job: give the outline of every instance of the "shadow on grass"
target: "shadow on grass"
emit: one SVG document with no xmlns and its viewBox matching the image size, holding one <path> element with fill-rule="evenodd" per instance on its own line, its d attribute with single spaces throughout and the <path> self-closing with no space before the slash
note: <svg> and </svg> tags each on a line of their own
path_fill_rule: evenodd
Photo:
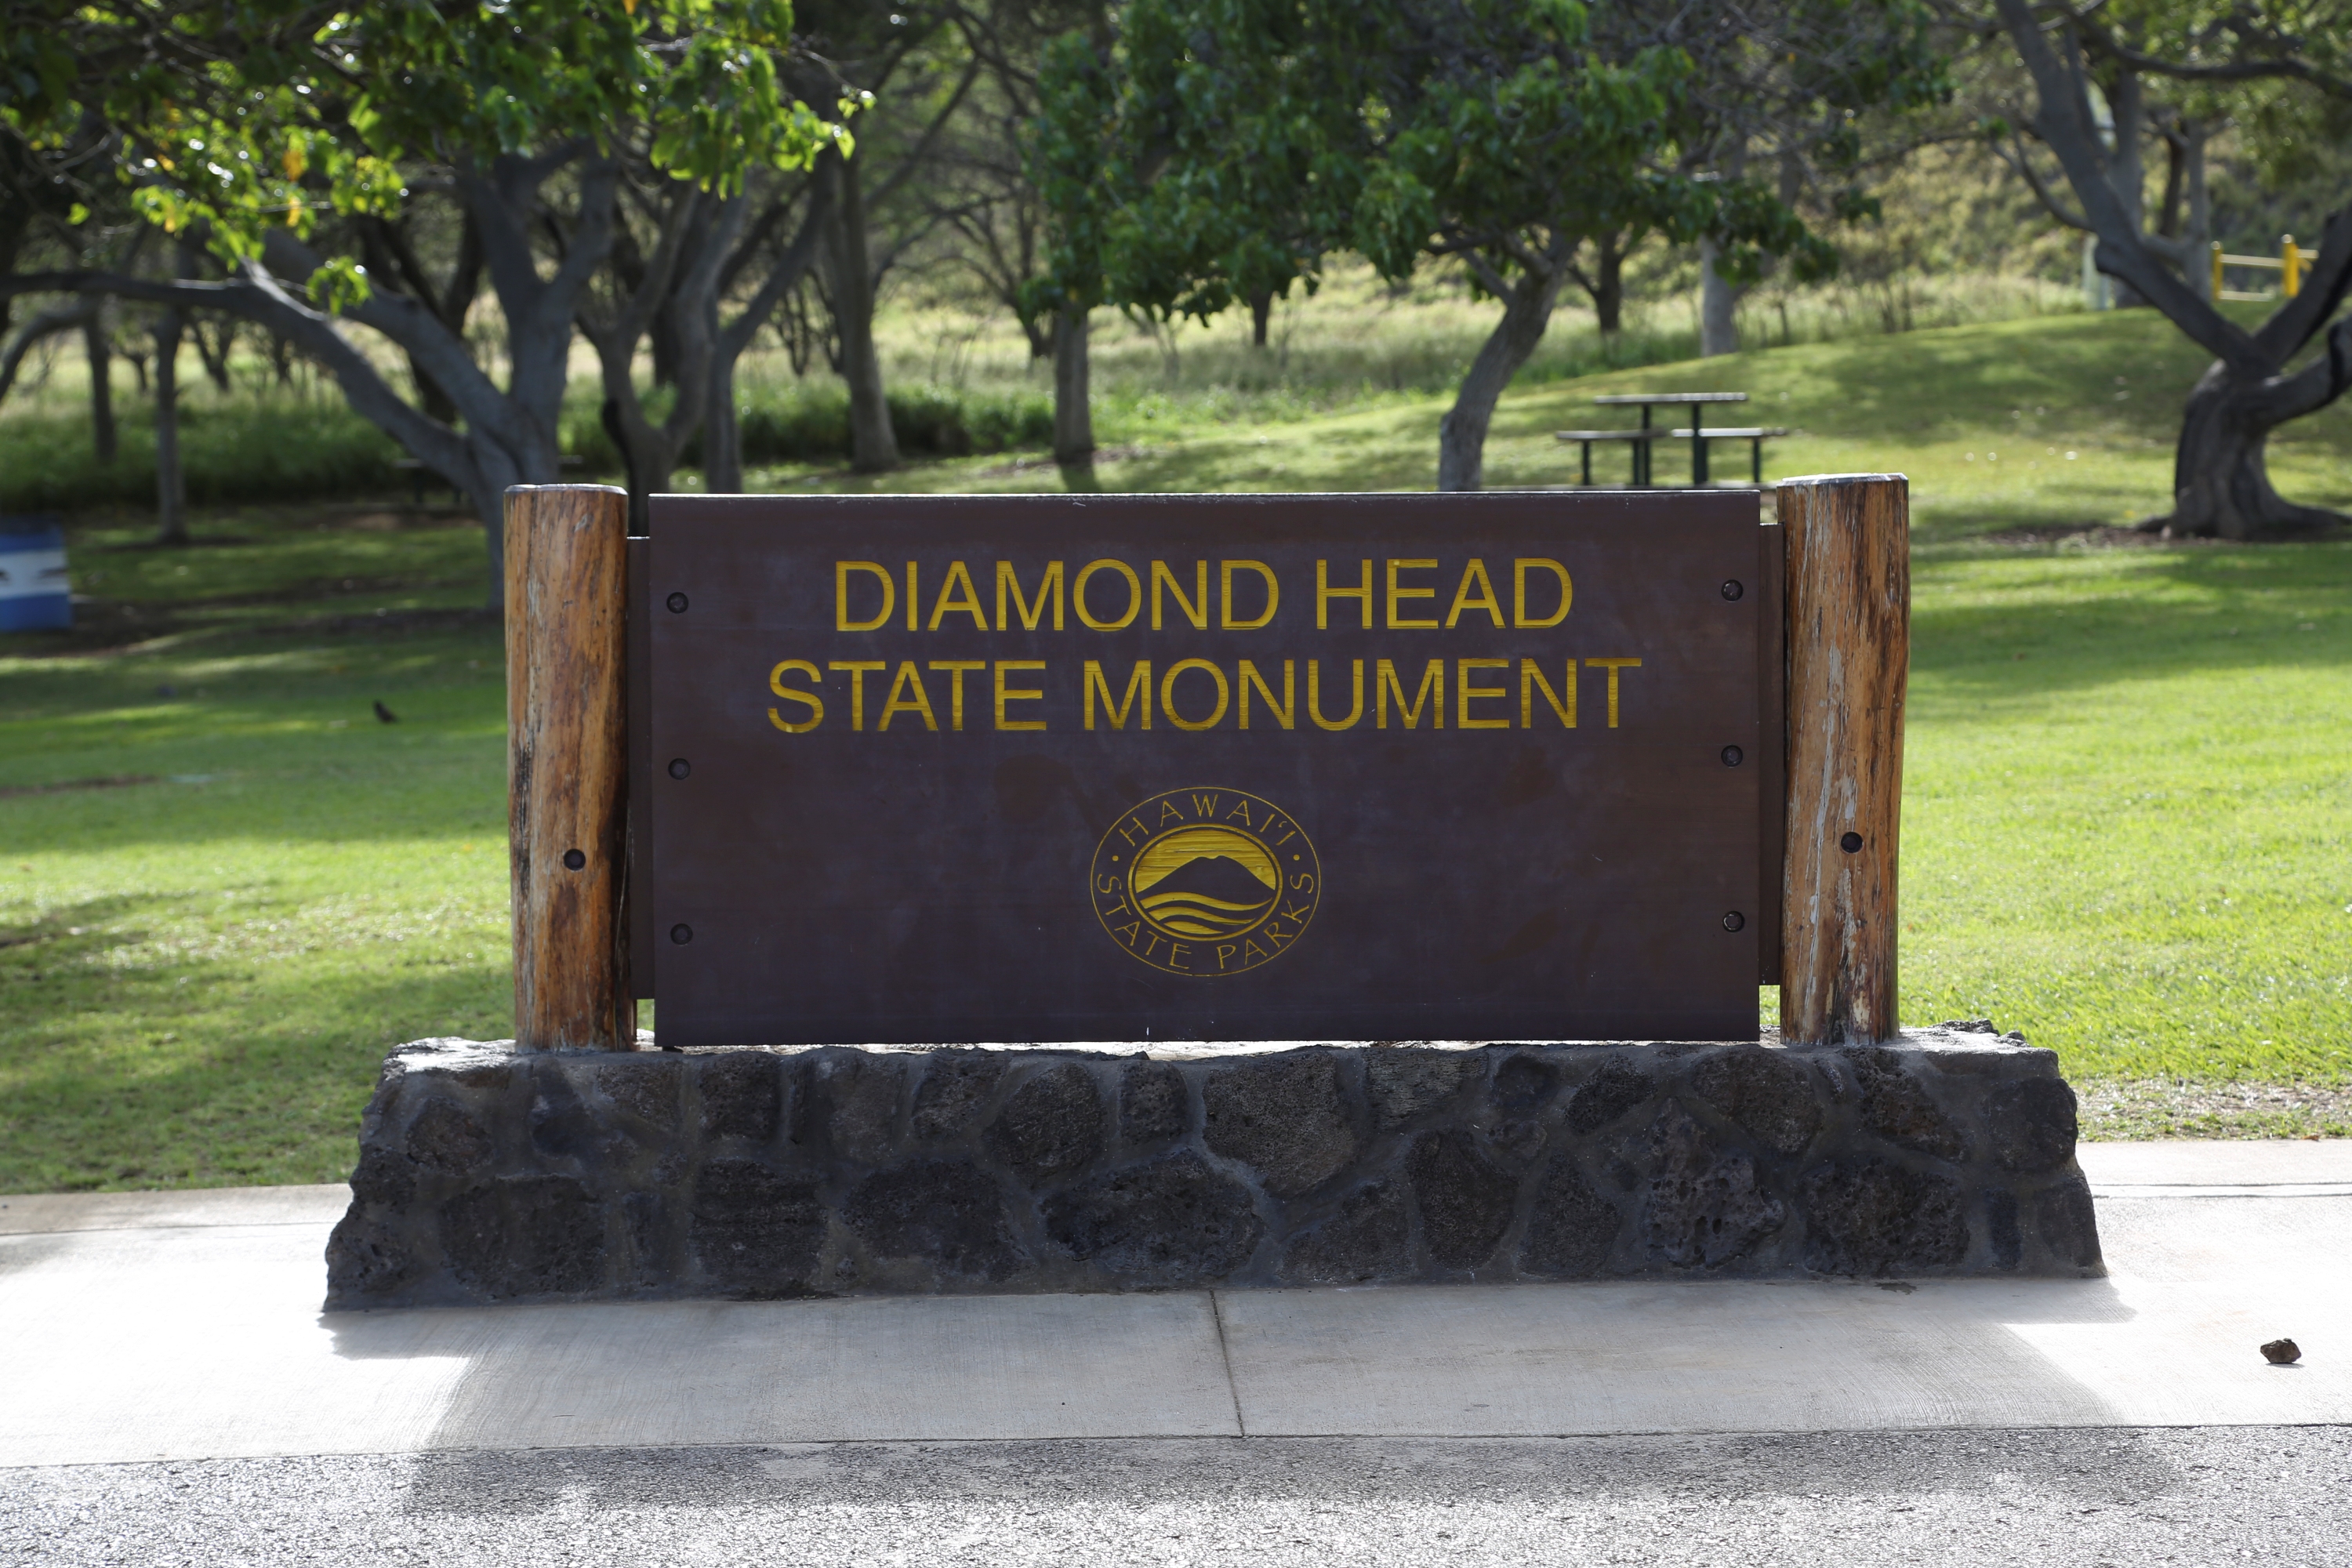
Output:
<svg viewBox="0 0 2352 1568">
<path fill-rule="evenodd" d="M 349 964 L 230 960 L 109 972 L 103 953 L 144 936 L 115 931 L 49 952 L 36 980 L 20 964 L 0 967 L 0 1002 L 20 1022 L 0 1033 L 0 1193 L 332 1181 L 349 1173 L 358 1121 L 390 1044 L 446 1033 L 504 1034 L 510 980 L 504 965 L 408 957 L 393 942 L 353 946 Z M 76 906 L 58 925 L 122 918 L 128 900 L 104 900 Z"/>
<path fill-rule="evenodd" d="M 2055 604 L 2041 595 L 2042 582 L 2000 584 L 2016 595 L 2015 604 L 1969 603 L 1932 565 L 1915 574 L 1912 670 L 2015 697 L 2194 672 L 2282 667 L 2334 668 L 2352 663 L 2352 627 L 2344 616 L 2352 582 L 2352 542 L 2320 544 L 2134 551 L 2127 566 Z M 1970 563 L 2015 556 L 1976 551 L 1955 563 L 1963 575 Z"/>
</svg>

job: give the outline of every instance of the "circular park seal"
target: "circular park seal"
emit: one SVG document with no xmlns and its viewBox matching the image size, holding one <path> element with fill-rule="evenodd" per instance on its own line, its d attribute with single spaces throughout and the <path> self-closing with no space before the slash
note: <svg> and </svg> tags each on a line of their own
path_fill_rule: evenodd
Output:
<svg viewBox="0 0 2352 1568">
<path fill-rule="evenodd" d="M 1303 826 L 1270 803 L 1246 792 L 1205 787 L 1172 790 L 1150 797 L 1126 813 L 1104 833 L 1094 856 L 1089 884 L 1095 910 L 1111 939 L 1139 961 L 1171 973 L 1192 977 L 1233 976 L 1260 967 L 1287 951 L 1313 920 L 1322 888 L 1318 857 Z"/>
</svg>

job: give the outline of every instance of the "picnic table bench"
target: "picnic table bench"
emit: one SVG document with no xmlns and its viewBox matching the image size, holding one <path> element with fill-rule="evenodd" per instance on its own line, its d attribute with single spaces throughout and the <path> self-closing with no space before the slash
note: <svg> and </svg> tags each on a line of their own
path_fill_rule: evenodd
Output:
<svg viewBox="0 0 2352 1568">
<path fill-rule="evenodd" d="M 1580 444 L 1581 483 L 1591 485 L 1591 451 L 1595 442 L 1624 442 L 1632 451 L 1632 485 L 1637 489 L 1653 486 L 1653 449 L 1657 439 L 1687 439 L 1693 443 L 1692 485 L 1703 487 L 1709 482 L 1708 441 L 1718 438 L 1747 439 L 1751 443 L 1751 479 L 1761 485 L 1761 444 L 1764 439 L 1789 435 L 1787 428 L 1751 426 L 1706 428 L 1703 422 L 1704 405 L 1748 401 L 1746 393 L 1612 394 L 1594 397 L 1596 405 L 1639 406 L 1641 426 L 1635 430 L 1558 430 L 1556 439 Z M 1688 407 L 1693 425 L 1685 428 L 1660 429 L 1653 426 L 1653 406 Z"/>
</svg>

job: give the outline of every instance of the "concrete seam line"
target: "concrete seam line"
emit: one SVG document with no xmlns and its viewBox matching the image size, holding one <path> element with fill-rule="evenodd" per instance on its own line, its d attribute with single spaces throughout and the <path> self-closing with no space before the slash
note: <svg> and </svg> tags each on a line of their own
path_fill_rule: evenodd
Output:
<svg viewBox="0 0 2352 1568">
<path fill-rule="evenodd" d="M 2322 1199 L 2352 1197 L 2352 1184 L 2281 1184 L 2273 1187 L 2151 1184 L 2107 1187 L 2093 1186 L 2094 1198 L 2119 1200 L 2158 1200 L 2229 1198 L 2266 1199 Z"/>
<path fill-rule="evenodd" d="M 1249 1436 L 1239 1397 L 1237 1382 L 1234 1375 L 1218 1292 L 1213 1289 L 1208 1292 L 1222 1359 L 1228 1383 L 1229 1396 L 1232 1401 L 1237 1436 L 1245 1438 Z"/>
<path fill-rule="evenodd" d="M 167 1225 L 96 1226 L 36 1230 L 14 1230 L 0 1228 L 0 1239 L 20 1237 L 62 1235 L 127 1234 L 198 1229 L 259 1228 L 283 1228 L 305 1226 L 331 1227 L 332 1220 L 305 1220 L 198 1222 Z"/>
</svg>

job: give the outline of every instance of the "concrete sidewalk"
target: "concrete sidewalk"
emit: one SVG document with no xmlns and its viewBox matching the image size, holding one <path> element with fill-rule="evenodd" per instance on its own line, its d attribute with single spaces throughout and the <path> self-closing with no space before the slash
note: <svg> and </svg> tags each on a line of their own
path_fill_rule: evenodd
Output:
<svg viewBox="0 0 2352 1568">
<path fill-rule="evenodd" d="M 346 1199 L 341 1187 L 5 1198 L 0 1205 L 0 1324 L 13 1354 L 0 1419 L 0 1467 L 480 1449 L 737 1446 L 886 1440 L 1261 1437 L 1423 1438 L 2352 1423 L 2352 1143 L 2084 1145 L 2111 1273 L 2105 1280 L 1607 1284 L 539 1307 L 320 1315 L 323 1244 Z M 2301 1342 L 2305 1365 L 2270 1368 L 2255 1346 L 2284 1333 Z"/>
</svg>

